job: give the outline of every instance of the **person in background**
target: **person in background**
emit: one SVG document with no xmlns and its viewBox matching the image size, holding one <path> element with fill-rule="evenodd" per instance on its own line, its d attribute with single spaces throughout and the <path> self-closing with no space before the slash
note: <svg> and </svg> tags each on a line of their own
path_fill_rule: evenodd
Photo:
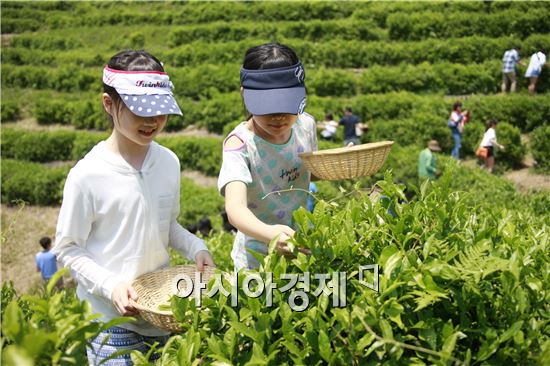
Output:
<svg viewBox="0 0 550 366">
<path fill-rule="evenodd" d="M 530 95 L 535 94 L 536 90 L 536 85 L 542 71 L 542 67 L 546 64 L 546 55 L 540 50 L 531 56 L 529 64 L 525 74 L 525 77 L 529 78 L 529 82 L 528 91 Z"/>
<path fill-rule="evenodd" d="M 37 272 L 40 272 L 44 283 L 47 283 L 50 279 L 57 271 L 57 260 L 55 255 L 50 250 L 52 246 L 52 240 L 48 236 L 42 237 L 39 241 L 39 243 L 43 249 L 42 251 L 37 253 L 35 260 L 36 264 Z M 57 283 L 57 288 L 62 286 L 62 279 Z"/>
<path fill-rule="evenodd" d="M 497 148 L 503 150 L 505 147 L 497 142 L 496 132 L 495 129 L 497 124 L 497 120 L 490 120 L 486 125 L 486 130 L 481 141 L 480 146 L 488 150 L 485 159 L 485 168 L 489 173 L 493 173 L 494 161 L 495 163 L 494 153 L 494 149 Z"/>
<path fill-rule="evenodd" d="M 338 122 L 334 121 L 333 118 L 333 114 L 329 113 L 325 115 L 325 119 L 320 124 L 319 122 L 318 128 L 322 129 L 321 133 L 320 134 L 323 139 L 329 141 L 333 141 L 337 132 Z"/>
<path fill-rule="evenodd" d="M 434 180 L 439 177 L 440 173 L 436 166 L 436 157 L 434 153 L 442 151 L 437 140 L 430 140 L 426 148 L 420 152 L 419 156 L 418 167 L 418 174 L 419 178 L 424 179 Z"/>
<path fill-rule="evenodd" d="M 513 93 L 516 91 L 517 80 L 516 77 L 516 65 L 517 63 L 525 67 L 525 64 L 521 60 L 519 55 L 520 47 L 515 47 L 506 51 L 503 56 L 502 82 L 501 89 L 502 93 L 506 93 L 508 85 L 510 83 L 510 92 Z"/>
<path fill-rule="evenodd" d="M 459 160 L 459 154 L 461 146 L 461 140 L 464 129 L 464 126 L 469 115 L 468 111 L 461 112 L 462 104 L 461 102 L 455 102 L 451 113 L 448 120 L 448 127 L 451 129 L 454 142 L 454 145 L 451 154 L 454 159 Z"/>
<path fill-rule="evenodd" d="M 208 217 L 204 217 L 199 221 L 198 226 L 198 230 L 203 236 L 208 237 L 213 229 L 211 221 Z"/>
<path fill-rule="evenodd" d="M 360 138 L 357 133 L 358 128 L 361 132 L 364 126 L 361 122 L 360 118 L 353 114 L 351 106 L 344 109 L 344 115 L 340 120 L 339 124 L 344 126 L 344 146 L 355 145 L 361 144 Z"/>
<path fill-rule="evenodd" d="M 311 194 L 309 194 L 308 197 L 308 210 L 311 212 L 313 212 L 315 204 L 313 198 Z M 309 192 L 313 194 L 317 193 L 318 191 L 316 184 L 314 182 L 310 182 L 309 187 Z"/>
</svg>

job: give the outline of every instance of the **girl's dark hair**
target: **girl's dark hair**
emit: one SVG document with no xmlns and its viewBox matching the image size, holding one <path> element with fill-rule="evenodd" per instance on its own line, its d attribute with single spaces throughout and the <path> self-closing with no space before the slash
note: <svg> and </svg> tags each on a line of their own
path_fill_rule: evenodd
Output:
<svg viewBox="0 0 550 366">
<path fill-rule="evenodd" d="M 457 110 L 457 108 L 462 106 L 462 103 L 460 102 L 455 102 L 453 105 L 453 111 Z"/>
<path fill-rule="evenodd" d="M 270 43 L 253 47 L 247 50 L 245 56 L 243 64 L 243 68 L 250 70 L 270 69 L 295 65 L 299 62 L 299 59 L 295 52 L 290 47 L 277 43 Z"/>
<path fill-rule="evenodd" d="M 498 121 L 494 119 L 491 120 L 490 120 L 486 123 L 486 127 L 485 131 L 486 131 L 490 128 L 496 126 Z"/>
<path fill-rule="evenodd" d="M 164 69 L 161 63 L 157 58 L 145 51 L 141 50 L 136 51 L 134 50 L 129 50 L 125 51 L 122 51 L 113 56 L 108 62 L 107 66 L 112 69 L 126 71 L 159 71 L 164 72 Z M 114 88 L 103 83 L 103 91 L 109 95 L 117 104 L 120 100 L 120 97 L 118 93 Z"/>
<path fill-rule="evenodd" d="M 331 113 L 327 113 L 325 116 L 325 120 L 332 120 L 333 118 L 333 114 Z"/>
</svg>

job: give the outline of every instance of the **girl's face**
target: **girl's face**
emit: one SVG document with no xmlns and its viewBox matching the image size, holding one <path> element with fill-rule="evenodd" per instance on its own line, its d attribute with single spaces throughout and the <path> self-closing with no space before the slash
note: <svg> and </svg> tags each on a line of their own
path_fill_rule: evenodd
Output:
<svg viewBox="0 0 550 366">
<path fill-rule="evenodd" d="M 153 140 L 163 129 L 167 121 L 167 115 L 162 115 L 151 117 L 141 117 L 131 112 L 121 100 L 115 104 L 108 94 L 104 94 L 103 100 L 105 108 L 113 119 L 114 129 L 127 140 L 132 143 L 141 146 L 148 146 Z"/>
<path fill-rule="evenodd" d="M 269 115 L 253 115 L 252 119 L 254 126 L 254 131 L 258 136 L 271 143 L 278 144 L 283 144 L 287 142 L 291 135 L 291 130 L 298 117 L 297 115 L 289 114 L 271 114 Z"/>
</svg>

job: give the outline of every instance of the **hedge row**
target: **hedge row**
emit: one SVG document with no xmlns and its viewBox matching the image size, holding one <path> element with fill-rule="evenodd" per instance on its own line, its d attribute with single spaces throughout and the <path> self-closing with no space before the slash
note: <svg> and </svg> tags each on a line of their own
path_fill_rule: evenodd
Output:
<svg viewBox="0 0 550 366">
<path fill-rule="evenodd" d="M 68 167 L 49 168 L 37 163 L 7 159 L 4 157 L 1 161 L 1 198 L 3 203 L 8 204 L 15 204 L 21 200 L 34 205 L 48 205 L 59 204 L 61 201 L 64 181 L 68 172 Z"/>
<path fill-rule="evenodd" d="M 444 153 L 450 154 L 453 145 L 453 141 L 450 129 L 443 123 L 437 115 L 419 115 L 414 119 L 394 120 L 371 123 L 369 131 L 365 136 L 365 141 L 393 140 L 401 146 L 407 146 L 411 145 L 424 146 L 429 140 L 434 139 L 439 141 Z M 520 129 L 507 123 L 499 123 L 497 129 L 498 142 L 507 148 L 496 152 L 499 166 L 507 168 L 521 168 L 526 151 L 526 147 L 521 141 Z M 473 157 L 475 151 L 479 145 L 485 131 L 484 123 L 478 122 L 473 122 L 466 125 L 463 136 L 462 145 L 460 152 L 461 158 L 468 156 Z"/>
<path fill-rule="evenodd" d="M 550 125 L 547 125 L 538 127 L 529 135 L 530 139 L 531 149 L 533 156 L 537 163 L 537 169 L 544 173 L 550 174 Z"/>
<path fill-rule="evenodd" d="M 310 41 L 299 39 L 280 39 L 282 43 L 292 46 L 303 61 L 312 67 L 351 68 L 363 68 L 377 65 L 418 64 L 424 62 L 437 63 L 446 61 L 461 64 L 478 63 L 490 60 L 500 60 L 504 51 L 518 45 L 522 48 L 524 57 L 528 59 L 530 53 L 540 48 L 550 50 L 550 34 L 535 34 L 523 40 L 515 37 L 490 38 L 477 36 L 444 40 L 431 39 L 414 42 L 389 42 L 385 41 L 365 42 L 357 40 L 349 40 L 333 39 L 322 42 Z M 245 52 L 250 47 L 263 43 L 266 39 L 245 39 L 247 40 L 218 43 L 198 41 L 155 53 L 169 67 L 197 66 L 207 64 L 216 65 L 231 64 L 242 59 Z M 14 42 L 14 47 L 4 48 L 2 55 L 3 64 L 46 66 L 60 66 L 75 65 L 81 67 L 102 67 L 111 54 L 100 54 L 96 51 L 85 47 L 65 52 L 52 52 L 48 49 L 36 49 L 26 46 L 15 46 L 18 42 Z M 130 43 L 138 43 L 138 37 L 144 43 L 131 48 L 143 48 L 147 35 L 140 33 L 130 37 L 136 39 Z M 48 36 L 37 36 L 27 38 L 37 44 L 47 43 Z M 55 43 L 55 36 L 50 43 Z M 524 70 L 519 66 L 520 72 Z"/>
<path fill-rule="evenodd" d="M 212 222 L 221 221 L 220 215 L 224 205 L 224 199 L 219 193 L 215 187 L 205 187 L 197 185 L 194 181 L 188 178 L 183 178 L 181 181 L 181 189 L 180 216 L 178 220 L 184 227 L 188 227 L 191 225 L 196 224 L 204 217 L 209 217 Z"/>
<path fill-rule="evenodd" d="M 79 160 L 96 144 L 109 136 L 105 133 L 95 133 L 80 131 L 61 130 L 49 131 L 34 131 L 12 128 L 3 128 L 1 132 L 1 147 L 3 158 L 39 162 L 64 161 Z"/>
<path fill-rule="evenodd" d="M 62 167 L 52 168 L 37 163 L 7 159 L 2 159 L 1 164 L 2 173 L 1 182 L 1 198 L 3 203 L 11 205 L 23 201 L 32 205 L 58 205 L 62 202 L 63 187 L 70 167 Z M 213 220 L 218 219 L 223 207 L 223 197 L 218 193 L 216 188 L 199 186 L 189 179 L 184 178 L 181 182 L 180 214 L 178 221 L 185 226 L 197 223 L 202 217 L 209 216 Z"/>
<path fill-rule="evenodd" d="M 273 40 L 281 38 L 298 38 L 313 41 L 323 41 L 333 39 L 336 35 L 341 39 L 369 41 L 382 39 L 386 38 L 384 32 L 367 21 L 333 20 L 310 20 L 306 21 L 276 22 L 253 22 L 247 23 L 239 22 L 231 23 L 221 22 L 198 25 L 187 26 L 175 29 L 170 32 L 168 45 L 173 47 L 199 40 L 216 42 L 237 41 L 252 38 L 263 38 Z"/>
<path fill-rule="evenodd" d="M 180 25 L 221 21 L 258 20 L 259 15 L 262 22 L 269 21 L 298 21 L 304 19 L 304 14 L 309 19 L 318 19 L 322 20 L 348 18 L 360 4 L 339 4 L 330 2 L 268 3 L 251 2 L 230 4 L 213 2 L 195 3 L 176 2 L 167 4 L 151 3 L 135 5 L 126 3 L 123 7 L 118 4 L 104 2 L 90 5 L 79 3 L 71 12 L 86 13 L 86 16 L 76 17 L 66 11 L 59 11 L 35 9 L 30 6 L 4 10 L 7 6 L 1 5 L 4 11 L 8 14 L 7 23 L 2 24 L 2 33 L 29 31 L 18 26 L 17 19 L 34 20 L 37 29 L 42 27 L 59 28 L 89 26 L 124 25 Z"/>
<path fill-rule="evenodd" d="M 0 104 L 1 110 L 1 121 L 4 122 L 14 121 L 18 119 L 20 116 L 20 106 L 14 101 L 7 101 L 3 100 Z"/>
<path fill-rule="evenodd" d="M 3 158 L 37 162 L 64 161 L 72 161 L 80 159 L 96 144 L 108 136 L 104 133 L 94 133 L 79 131 L 30 131 L 22 129 L 4 128 L 1 132 L 1 147 Z M 195 170 L 202 172 L 207 175 L 213 176 L 217 175 L 221 164 L 221 148 L 222 140 L 218 138 L 179 136 L 181 137 L 166 136 L 158 138 L 158 142 L 172 150 L 179 157 L 182 169 Z"/>
<path fill-rule="evenodd" d="M 394 3 L 316 2 L 266 2 L 226 3 L 208 2 L 202 3 L 190 2 L 125 4 L 121 7 L 118 3 L 104 2 L 95 4 L 85 2 L 76 4 L 70 2 L 66 5 L 38 6 L 8 2 L 2 2 L 3 17 L 2 33 L 17 33 L 47 28 L 118 25 L 181 25 L 213 22 L 218 21 L 256 21 L 260 22 L 279 21 L 300 21 L 304 19 L 327 20 L 348 18 L 373 21 L 380 27 L 386 26 L 388 16 L 394 13 L 453 12 L 488 14 L 500 14 L 512 10 L 523 12 L 535 9 L 544 9 L 544 4 L 540 2 L 530 2 L 529 5 L 516 2 L 440 2 Z M 75 13 L 82 16 L 74 16 Z"/>
<path fill-rule="evenodd" d="M 382 94 L 372 94 L 349 98 L 309 97 L 306 111 L 321 120 L 326 112 L 332 112 L 337 118 L 341 116 L 342 109 L 346 106 L 351 106 L 356 114 L 360 115 L 365 121 L 374 120 L 413 119 L 418 115 L 427 114 L 438 115 L 442 125 L 446 125 L 446 121 L 454 102 L 460 100 L 463 104 L 463 108 L 472 111 L 472 121 L 484 123 L 491 119 L 495 119 L 512 124 L 524 132 L 530 131 L 538 126 L 549 124 L 550 108 L 550 96 L 546 94 L 531 96 L 518 94 L 505 96 L 501 95 L 476 95 L 454 98 L 439 96 L 425 96 L 404 92 Z"/>
<path fill-rule="evenodd" d="M 424 63 L 416 65 L 382 66 L 377 65 L 359 71 L 345 69 L 307 68 L 307 81 L 308 91 L 311 95 L 339 97 L 373 93 L 383 93 L 402 90 L 421 93 L 441 93 L 453 95 L 459 95 L 475 93 L 493 93 L 500 90 L 501 72 L 501 61 L 492 61 L 479 64 L 464 65 L 445 62 L 432 64 Z M 58 91 L 101 91 L 100 69 L 96 68 L 92 69 L 81 69 L 75 66 L 54 68 L 27 66 L 4 65 L 2 71 L 2 83 L 4 87 L 15 88 L 52 89 Z M 175 92 L 178 97 L 201 98 L 210 98 L 220 93 L 239 92 L 239 64 L 219 65 L 206 65 L 194 67 L 182 67 L 168 70 L 175 85 Z M 550 73 L 543 71 L 537 86 L 539 93 L 550 89 Z M 518 88 L 526 89 L 527 79 L 518 75 Z"/>
<path fill-rule="evenodd" d="M 387 20 L 390 40 L 418 40 L 426 38 L 446 38 L 479 35 L 498 37 L 504 34 L 525 38 L 534 33 L 550 33 L 550 24 L 547 20 L 550 16 L 550 10 L 547 6 L 525 11 L 513 10 L 506 10 L 491 14 L 458 12 L 444 12 L 398 13 L 390 15 Z"/>
<path fill-rule="evenodd" d="M 1 146 L 4 158 L 9 158 L 39 162 L 44 162 L 60 160 L 78 160 L 94 145 L 105 138 L 106 134 L 94 134 L 83 132 L 71 131 L 33 132 L 20 129 L 3 129 L 2 134 L 2 141 Z M 419 113 L 412 118 L 389 120 L 370 121 L 370 130 L 364 137 L 364 141 L 394 140 L 399 146 L 418 145 L 423 146 L 429 139 L 438 139 L 445 152 L 450 152 L 453 144 L 450 131 L 441 116 L 428 113 Z M 159 143 L 174 151 L 179 158 L 183 169 L 197 170 L 211 176 L 217 175 L 221 164 L 221 138 L 163 136 L 158 139 Z M 500 153 L 505 164 L 510 167 L 519 167 L 525 154 L 525 148 L 520 139 L 520 129 L 505 123 L 499 123 L 499 142 L 506 145 L 507 149 Z M 464 135 L 462 154 L 471 156 L 479 144 L 484 131 L 484 123 L 480 121 L 473 121 L 467 125 Z"/>
<path fill-rule="evenodd" d="M 441 96 L 425 96 L 404 92 L 394 92 L 383 94 L 368 94 L 356 97 L 342 98 L 309 96 L 306 111 L 321 121 L 327 112 L 333 113 L 338 119 L 344 106 L 349 106 L 365 120 L 379 120 L 414 119 L 416 115 L 427 113 L 438 116 L 444 126 L 454 102 L 460 98 L 465 108 L 472 111 L 473 121 L 485 122 L 493 118 L 512 124 L 525 133 L 541 125 L 548 124 L 550 113 L 550 96 L 546 94 L 531 96 L 520 94 L 504 96 L 500 95 L 486 96 L 476 95 L 454 99 Z M 199 101 L 180 97 L 178 101 L 183 111 L 184 116 L 169 116 L 166 131 L 176 131 L 191 125 L 205 128 L 214 133 L 223 133 L 227 125 L 245 118 L 246 113 L 239 94 L 235 92 Z M 79 98 L 86 101 L 67 101 L 62 103 L 57 100 L 64 100 L 63 96 L 47 99 L 40 95 L 33 97 L 37 102 L 32 109 L 33 116 L 41 123 L 59 123 L 70 124 L 78 128 L 87 128 L 106 129 L 109 125 L 98 96 L 85 94 Z M 8 103 L 16 103 L 8 98 Z"/>
</svg>

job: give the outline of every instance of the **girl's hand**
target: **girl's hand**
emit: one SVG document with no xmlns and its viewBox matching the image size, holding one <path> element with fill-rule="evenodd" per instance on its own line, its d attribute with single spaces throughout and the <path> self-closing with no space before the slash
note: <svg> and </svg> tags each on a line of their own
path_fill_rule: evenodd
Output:
<svg viewBox="0 0 550 366">
<path fill-rule="evenodd" d="M 121 282 L 116 285 L 112 292 L 111 299 L 112 303 L 116 309 L 121 315 L 126 316 L 130 316 L 139 314 L 138 310 L 130 304 L 130 299 L 136 302 L 138 297 L 136 292 L 130 284 L 126 282 Z"/>
<path fill-rule="evenodd" d="M 288 257 L 294 257 L 293 252 L 288 248 L 287 241 L 296 233 L 293 229 L 285 225 L 272 225 L 272 226 L 277 234 L 273 236 L 278 236 L 278 241 L 276 249 L 279 253 L 284 255 Z M 307 255 L 311 253 L 309 249 L 303 248 L 298 248 L 298 252 L 299 251 Z"/>
<path fill-rule="evenodd" d="M 503 145 L 501 145 L 499 146 L 501 150 L 505 150 L 505 146 Z"/>
<path fill-rule="evenodd" d="M 209 252 L 205 250 L 201 250 L 196 254 L 195 259 L 196 264 L 198 272 L 203 272 L 204 268 L 204 266 L 215 267 L 216 267 L 212 258 Z"/>
</svg>

